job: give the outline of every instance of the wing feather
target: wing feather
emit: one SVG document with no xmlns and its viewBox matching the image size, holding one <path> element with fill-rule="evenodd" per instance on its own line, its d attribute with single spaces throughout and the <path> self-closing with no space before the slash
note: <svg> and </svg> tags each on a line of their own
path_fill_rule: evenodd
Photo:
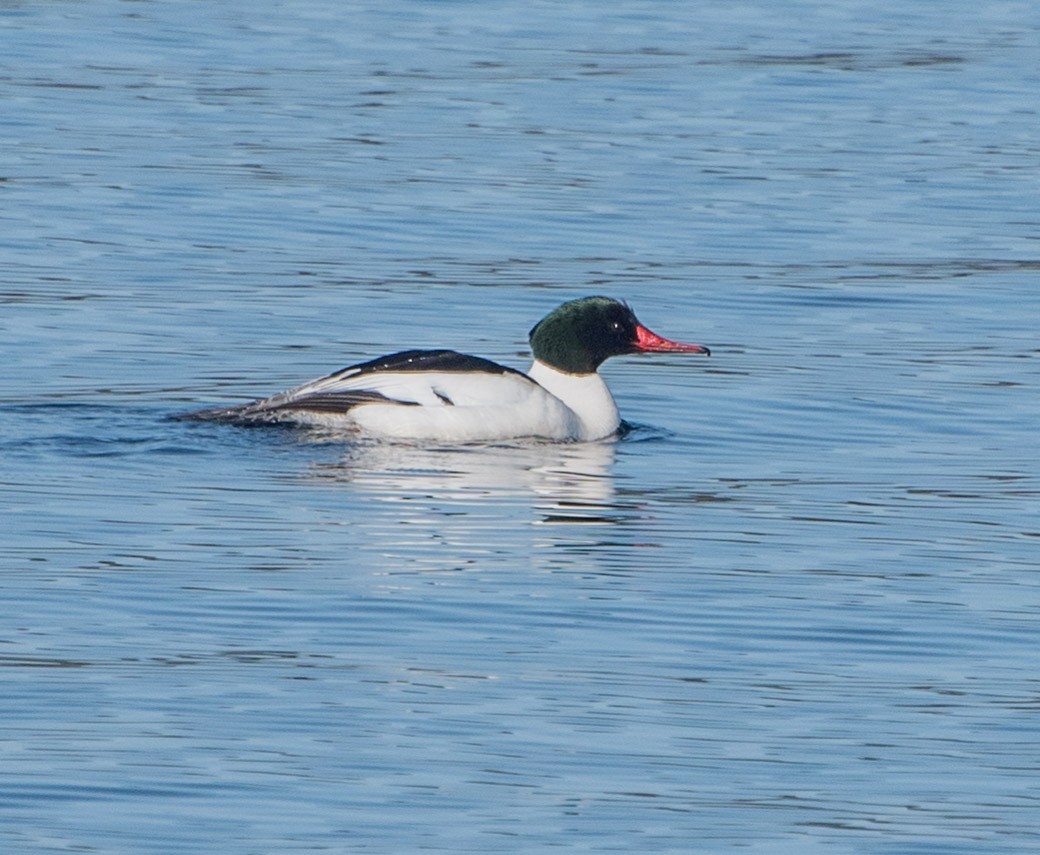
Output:
<svg viewBox="0 0 1040 855">
<path fill-rule="evenodd" d="M 246 422 L 291 419 L 293 413 L 306 414 L 348 415 L 357 407 L 372 404 L 433 407 L 497 406 L 517 403 L 540 388 L 536 382 L 521 372 L 485 359 L 448 350 L 407 350 L 353 365 L 281 393 L 240 406 L 205 411 L 195 415 L 203 419 Z"/>
</svg>

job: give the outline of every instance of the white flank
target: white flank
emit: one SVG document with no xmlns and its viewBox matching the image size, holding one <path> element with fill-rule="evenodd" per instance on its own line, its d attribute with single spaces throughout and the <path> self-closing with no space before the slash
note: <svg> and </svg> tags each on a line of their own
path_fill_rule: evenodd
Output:
<svg viewBox="0 0 1040 855">
<path fill-rule="evenodd" d="M 335 429 L 358 430 L 375 437 L 453 441 L 490 441 L 526 437 L 584 441 L 600 439 L 615 434 L 620 422 L 616 404 L 599 374 L 572 375 L 535 360 L 528 375 L 477 371 L 345 371 L 312 381 L 248 407 L 253 417 L 318 425 Z M 372 391 L 391 400 L 360 403 L 344 413 L 308 411 L 306 400 L 309 395 Z M 300 410 L 291 406 L 299 400 Z"/>
</svg>

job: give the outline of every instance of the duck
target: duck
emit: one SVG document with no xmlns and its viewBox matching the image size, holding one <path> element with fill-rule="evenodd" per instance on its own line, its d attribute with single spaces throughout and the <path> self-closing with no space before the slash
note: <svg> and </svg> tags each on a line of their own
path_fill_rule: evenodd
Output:
<svg viewBox="0 0 1040 855">
<path fill-rule="evenodd" d="M 527 373 L 482 357 L 445 349 L 400 351 L 353 365 L 269 397 L 234 406 L 213 408 L 190 414 L 189 418 L 245 425 L 284 423 L 335 429 L 377 439 L 463 442 L 529 439 L 588 442 L 617 435 L 622 424 L 616 401 L 597 370 L 607 358 L 629 354 L 658 353 L 711 355 L 708 347 L 674 341 L 660 336 L 641 324 L 628 304 L 606 296 L 588 296 L 563 303 L 539 321 L 528 334 L 533 361 Z"/>
</svg>

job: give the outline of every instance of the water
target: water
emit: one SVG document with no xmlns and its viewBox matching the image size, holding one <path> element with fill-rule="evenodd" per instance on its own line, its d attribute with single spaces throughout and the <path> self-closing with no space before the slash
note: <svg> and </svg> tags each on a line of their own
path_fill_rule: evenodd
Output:
<svg viewBox="0 0 1040 855">
<path fill-rule="evenodd" d="M 5 3 L 1 10 L 0 235 L 2 606 L 0 625 L 0 844 L 5 852 L 477 852 L 1032 853 L 1040 846 L 1038 417 L 1037 14 L 1030 4 L 909 3 L 889 11 L 854 3 L 391 4 L 106 2 Z M 592 292 L 627 298 L 653 330 L 712 346 L 713 359 L 615 359 L 604 371 L 633 430 L 621 442 L 448 448 L 344 443 L 288 430 L 247 430 L 170 420 L 184 410 L 261 395 L 401 346 L 453 346 L 523 367 L 528 327 L 558 302 Z"/>
</svg>

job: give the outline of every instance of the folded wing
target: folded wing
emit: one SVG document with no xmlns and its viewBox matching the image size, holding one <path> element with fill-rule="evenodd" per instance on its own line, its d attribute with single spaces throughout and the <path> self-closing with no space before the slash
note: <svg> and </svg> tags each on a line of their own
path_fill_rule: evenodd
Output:
<svg viewBox="0 0 1040 855">
<path fill-rule="evenodd" d="M 368 405 L 383 405 L 403 407 L 508 407 L 545 393 L 538 384 L 523 373 L 489 360 L 448 350 L 408 350 L 354 365 L 284 392 L 240 406 L 214 409 L 195 414 L 196 418 L 244 423 L 291 420 L 307 421 L 307 414 L 319 416 L 350 416 L 356 408 Z"/>
</svg>

